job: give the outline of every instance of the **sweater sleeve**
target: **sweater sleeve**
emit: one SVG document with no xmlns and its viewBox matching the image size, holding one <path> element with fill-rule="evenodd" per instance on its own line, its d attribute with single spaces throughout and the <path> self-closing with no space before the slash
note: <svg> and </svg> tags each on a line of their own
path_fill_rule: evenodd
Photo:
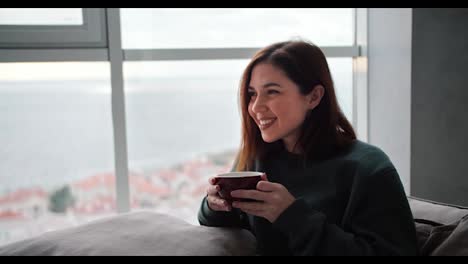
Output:
<svg viewBox="0 0 468 264">
<path fill-rule="evenodd" d="M 212 210 L 209 206 L 205 196 L 202 201 L 200 208 L 198 212 L 198 220 L 200 225 L 218 227 L 237 227 L 246 229 L 250 230 L 250 226 L 248 222 L 248 219 L 245 213 L 236 208 L 232 208 L 232 210 L 228 212 L 216 211 Z M 234 161 L 231 170 L 231 172 L 236 170 L 237 165 L 238 161 L 238 155 Z"/>
<path fill-rule="evenodd" d="M 228 212 L 215 211 L 209 208 L 207 201 L 205 196 L 202 201 L 198 214 L 198 220 L 200 225 L 218 227 L 237 227 L 246 229 L 250 230 L 247 219 L 246 214 L 235 208 Z"/>
<path fill-rule="evenodd" d="M 273 225 L 287 235 L 289 245 L 295 255 L 417 255 L 417 246 L 414 223 L 407 199 L 395 168 L 384 170 L 362 180 L 352 190 L 346 211 L 341 224 L 337 225 L 328 223 L 326 215 L 313 209 L 302 199 L 297 200 L 279 216 Z"/>
</svg>

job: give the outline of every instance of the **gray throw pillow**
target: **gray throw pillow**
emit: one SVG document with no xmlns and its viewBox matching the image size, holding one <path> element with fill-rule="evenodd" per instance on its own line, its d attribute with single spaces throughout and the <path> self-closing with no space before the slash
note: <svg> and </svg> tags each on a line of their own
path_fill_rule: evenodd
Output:
<svg viewBox="0 0 468 264">
<path fill-rule="evenodd" d="M 468 256 L 468 216 L 464 216 L 456 225 L 436 227 L 432 232 L 431 236 L 428 241 L 432 239 L 437 240 L 443 241 L 435 248 L 431 254 L 433 256 Z M 439 236 L 439 238 L 436 237 Z"/>
<path fill-rule="evenodd" d="M 41 256 L 74 255 L 88 256 L 127 255 L 162 255 L 177 256 L 206 255 L 216 256 L 235 255 L 255 255 L 255 237 L 249 232 L 245 230 L 229 228 L 220 228 L 192 225 L 181 220 L 167 215 L 150 212 L 134 212 L 92 222 L 88 224 L 63 230 L 46 233 L 40 236 L 0 247 L 0 255 Z"/>
<path fill-rule="evenodd" d="M 468 255 L 468 207 L 457 206 L 413 197 L 408 197 L 412 212 L 415 219 L 415 223 L 420 254 L 424 256 L 433 255 L 439 256 L 442 255 Z"/>
<path fill-rule="evenodd" d="M 415 219 L 416 229 L 417 234 L 418 244 L 420 255 L 425 256 L 432 255 L 435 250 L 448 238 L 456 227 L 456 224 L 446 225 L 441 224 L 430 221 L 419 219 Z"/>
</svg>

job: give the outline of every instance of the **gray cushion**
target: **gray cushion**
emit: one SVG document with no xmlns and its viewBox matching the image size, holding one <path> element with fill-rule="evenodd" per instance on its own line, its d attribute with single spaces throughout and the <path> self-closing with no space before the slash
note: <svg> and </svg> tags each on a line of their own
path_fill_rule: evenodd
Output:
<svg viewBox="0 0 468 264">
<path fill-rule="evenodd" d="M 446 204 L 410 197 L 409 201 L 415 220 L 418 241 L 418 245 L 420 250 L 420 254 L 424 256 L 468 256 L 468 208 Z"/>
<path fill-rule="evenodd" d="M 450 232 L 449 230 L 446 234 L 449 234 L 447 238 L 437 247 L 434 249 L 430 255 L 435 256 L 468 256 L 468 217 L 464 217 L 460 222 L 456 224 L 454 229 Z M 445 232 L 439 232 L 436 227 L 432 234 L 444 233 Z M 441 235 L 442 238 L 444 235 Z"/>
<path fill-rule="evenodd" d="M 218 228 L 192 225 L 176 218 L 166 215 L 150 212 L 134 212 L 96 221 L 82 226 L 46 233 L 38 237 L 10 244 L 0 248 L 0 255 L 32 255 L 36 256 L 65 255 L 96 255 L 100 256 L 113 255 L 180 255 L 253 255 L 255 251 L 255 240 L 252 234 L 246 230 L 227 228 Z"/>
</svg>

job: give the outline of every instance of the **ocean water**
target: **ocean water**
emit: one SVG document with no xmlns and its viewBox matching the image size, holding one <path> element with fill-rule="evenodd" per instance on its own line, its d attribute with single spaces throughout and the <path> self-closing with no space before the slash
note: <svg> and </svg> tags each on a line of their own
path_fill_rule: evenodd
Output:
<svg viewBox="0 0 468 264">
<path fill-rule="evenodd" d="M 0 81 L 0 194 L 22 187 L 39 187 L 50 189 L 99 173 L 114 172 L 114 149 L 112 119 L 110 82 L 101 80 L 70 80 L 66 81 L 16 81 L 12 82 Z M 130 170 L 144 170 L 168 167 L 205 154 L 213 154 L 236 150 L 240 141 L 240 120 L 237 102 L 238 80 L 231 76 L 216 79 L 212 78 L 179 78 L 174 76 L 164 78 L 127 80 L 125 84 L 127 139 Z M 350 61 L 332 61 L 331 65 L 338 73 L 335 82 L 338 99 L 346 115 L 351 119 L 352 95 Z"/>
<path fill-rule="evenodd" d="M 44 82 L 0 82 L 0 193 L 14 190 L 21 187 L 32 187 L 53 188 L 98 173 L 114 171 L 114 154 L 110 85 L 102 81 L 78 81 Z M 224 80 L 192 80 L 188 82 L 168 80 L 127 83 L 126 110 L 127 138 L 130 170 L 139 170 L 149 168 L 167 167 L 206 153 L 216 153 L 236 149 L 240 139 L 240 124 L 237 103 L 237 87 L 226 87 Z"/>
</svg>

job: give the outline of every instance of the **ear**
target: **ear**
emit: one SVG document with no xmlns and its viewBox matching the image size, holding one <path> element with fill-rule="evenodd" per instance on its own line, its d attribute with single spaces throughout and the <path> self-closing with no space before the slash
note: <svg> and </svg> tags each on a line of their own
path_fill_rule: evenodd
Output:
<svg viewBox="0 0 468 264">
<path fill-rule="evenodd" d="M 318 86 L 317 84 L 307 96 L 307 98 L 308 108 L 311 110 L 318 106 L 324 94 L 325 90 L 323 86 L 319 84 Z"/>
</svg>

